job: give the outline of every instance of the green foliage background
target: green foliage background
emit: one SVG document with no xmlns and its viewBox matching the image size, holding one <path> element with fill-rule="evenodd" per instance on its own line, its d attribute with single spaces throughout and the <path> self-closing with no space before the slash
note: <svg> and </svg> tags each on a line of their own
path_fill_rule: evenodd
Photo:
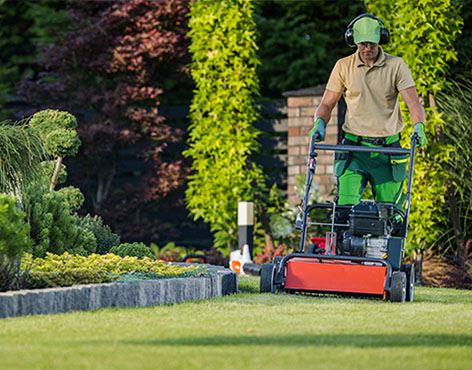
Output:
<svg viewBox="0 0 472 370">
<path fill-rule="evenodd" d="M 464 240 L 468 240 L 472 239 L 472 180 L 471 176 L 472 172 L 472 126 L 470 122 L 472 115 L 472 81 L 468 79 L 453 81 L 453 82 L 438 94 L 438 104 L 442 111 L 447 122 L 444 132 L 446 142 L 454 146 L 455 150 L 452 154 L 448 168 L 449 180 L 454 186 L 454 195 L 457 200 L 460 222 Z M 454 235 L 449 228 L 447 235 L 446 248 L 454 244 L 451 241 Z"/>
<path fill-rule="evenodd" d="M 416 1 L 402 0 L 365 0 L 367 9 L 384 20 L 391 33 L 391 42 L 385 46 L 385 51 L 403 58 L 411 71 L 416 82 L 416 86 L 426 112 L 426 122 L 425 129 L 428 139 L 427 147 L 420 152 L 416 159 L 407 248 L 414 249 L 431 248 L 436 243 L 448 221 L 448 211 L 446 194 L 448 174 L 443 168 L 450 159 L 453 147 L 445 144 L 440 136 L 445 124 L 444 118 L 437 108 L 435 101 L 436 94 L 445 88 L 448 69 L 450 64 L 457 60 L 457 53 L 453 45 L 463 24 L 459 6 L 455 6 L 448 0 L 420 0 Z M 405 103 L 402 107 L 407 128 L 403 132 L 403 144 L 408 147 L 412 126 Z"/>
<path fill-rule="evenodd" d="M 189 178 L 186 200 L 188 208 L 195 219 L 201 218 L 210 224 L 215 237 L 215 246 L 227 248 L 237 243 L 237 210 L 238 200 L 252 200 L 254 191 L 262 180 L 262 171 L 248 159 L 250 155 L 257 147 L 256 137 L 258 133 L 251 124 L 257 119 L 257 113 L 253 104 L 255 96 L 258 92 L 258 79 L 255 71 L 258 64 L 255 25 L 252 17 L 253 7 L 252 2 L 244 0 L 228 1 L 201 0 L 192 4 L 191 17 L 189 22 L 191 42 L 190 48 L 193 58 L 191 69 L 192 76 L 196 84 L 195 94 L 191 106 L 191 123 L 189 137 L 190 148 L 185 152 L 185 156 L 193 158 L 192 173 Z"/>
<path fill-rule="evenodd" d="M 202 144 L 190 148 L 202 158 L 194 172 L 207 171 L 208 177 L 198 175 L 192 179 L 203 185 L 202 193 L 213 187 L 209 195 L 193 203 L 193 217 L 206 213 L 205 221 L 213 223 L 219 244 L 233 243 L 237 239 L 235 220 L 236 198 L 251 199 L 262 177 L 260 170 L 249 163 L 248 155 L 232 154 L 237 151 L 252 152 L 256 148 L 252 146 L 256 135 L 251 125 L 241 124 L 239 113 L 250 111 L 249 103 L 241 97 L 243 104 L 226 102 L 237 101 L 240 91 L 246 96 L 255 95 L 259 86 L 264 98 L 281 98 L 281 92 L 325 82 L 336 59 L 352 52 L 344 43 L 343 34 L 346 26 L 353 17 L 365 11 L 363 0 L 343 1 L 322 0 L 312 1 L 256 0 L 252 1 L 199 1 L 195 6 L 202 17 L 193 33 L 202 35 L 200 58 L 192 69 L 204 77 L 197 89 L 202 95 L 193 103 L 199 106 L 192 114 L 201 126 L 195 130 L 193 139 L 202 138 Z M 441 88 L 446 74 L 460 75 L 470 73 L 471 57 L 472 0 L 432 1 L 366 1 L 369 10 L 384 19 L 392 33 L 392 42 L 385 50 L 404 57 L 416 78 L 419 91 L 436 91 Z M 27 74 L 39 75 L 33 61 L 38 58 L 42 47 L 67 37 L 71 23 L 66 14 L 68 3 L 60 0 L 35 0 L 13 1 L 0 0 L 0 108 L 3 103 L 15 101 L 15 83 Z M 447 174 L 443 167 L 450 157 L 450 147 L 444 147 L 435 136 L 437 127 L 441 127 L 445 118 L 431 109 L 428 113 L 427 130 L 430 144 L 419 159 L 410 234 L 415 246 L 428 246 L 437 241 L 440 233 L 432 232 L 448 225 L 445 192 Z M 233 27 L 235 12 L 227 9 L 236 7 L 251 7 L 251 27 L 243 20 Z M 450 37 L 460 4 L 460 14 L 464 19 L 463 34 Z M 176 102 L 176 93 L 164 94 L 166 102 Z M 166 91 L 181 83 L 170 77 Z M 459 62 L 452 67 L 454 48 L 458 50 Z M 251 82 L 254 66 L 260 83 Z M 209 12 L 215 10 L 214 16 L 204 19 L 204 8 Z M 425 68 L 432 63 L 436 74 L 430 74 Z M 222 81 L 233 81 L 236 85 L 223 87 Z M 227 203 L 219 203 L 218 198 L 229 195 Z M 215 117 L 208 116 L 213 111 L 213 104 L 218 108 Z M 0 117 L 8 114 L 7 110 L 0 109 Z M 424 93 L 424 102 L 429 105 L 428 94 Z M 246 57 L 240 51 L 249 46 Z M 242 120 L 253 120 L 252 113 Z M 257 31 L 255 37 L 252 33 L 255 23 Z M 193 191 L 189 191 L 198 198 L 201 194 Z M 250 30 L 250 38 L 243 29 Z M 221 86 L 211 81 L 216 78 Z M 234 116 L 236 124 L 229 123 Z M 254 58 L 253 46 L 257 54 Z M 200 122 L 199 113 L 204 119 Z"/>
<path fill-rule="evenodd" d="M 472 0 L 452 0 L 451 4 L 456 7 L 460 7 L 460 15 L 463 19 L 464 22 L 461 28 L 461 34 L 459 35 L 454 43 L 455 48 L 458 52 L 458 61 L 452 65 L 449 66 L 450 70 L 450 76 L 455 79 L 466 76 L 470 79 L 472 76 Z"/>
<path fill-rule="evenodd" d="M 68 28 L 69 23 L 64 8 L 65 2 L 61 0 L 24 0 L 20 1 L 8 0 L 0 0 L 0 120 L 8 118 L 13 109 L 1 109 L 5 104 L 18 101 L 15 95 L 16 89 L 15 84 L 26 75 L 35 73 L 33 65 L 39 54 L 39 49 L 63 36 Z"/>
<path fill-rule="evenodd" d="M 337 59 L 347 55 L 353 51 L 344 42 L 344 32 L 348 23 L 357 15 L 365 12 L 365 7 L 362 0 L 340 1 L 325 0 L 309 1 L 255 0 L 254 19 L 256 23 L 258 35 L 257 41 L 259 49 L 257 54 L 261 62 L 257 69 L 257 74 L 260 80 L 260 91 L 264 99 L 271 98 L 282 98 L 282 92 L 326 83 L 331 70 Z"/>
</svg>

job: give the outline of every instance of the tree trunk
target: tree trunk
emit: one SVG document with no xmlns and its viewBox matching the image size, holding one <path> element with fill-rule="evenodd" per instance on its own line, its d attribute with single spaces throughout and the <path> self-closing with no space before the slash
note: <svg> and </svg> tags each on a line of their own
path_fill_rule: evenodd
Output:
<svg viewBox="0 0 472 370">
<path fill-rule="evenodd" d="M 107 197 L 110 191 L 113 180 L 116 173 L 116 169 L 114 165 L 109 171 L 103 171 L 98 174 L 98 183 L 97 187 L 96 196 L 93 202 L 94 210 L 95 213 L 99 213 L 100 208 L 102 203 Z"/>
<path fill-rule="evenodd" d="M 52 191 L 53 191 L 57 182 L 57 179 L 59 175 L 60 169 L 62 162 L 63 159 L 60 155 L 57 159 L 55 169 L 51 181 L 49 190 Z"/>
<path fill-rule="evenodd" d="M 415 276 L 415 281 L 417 285 L 422 285 L 422 275 L 423 255 L 423 249 L 418 250 L 420 251 L 415 250 L 414 252 L 414 256 Z"/>
</svg>

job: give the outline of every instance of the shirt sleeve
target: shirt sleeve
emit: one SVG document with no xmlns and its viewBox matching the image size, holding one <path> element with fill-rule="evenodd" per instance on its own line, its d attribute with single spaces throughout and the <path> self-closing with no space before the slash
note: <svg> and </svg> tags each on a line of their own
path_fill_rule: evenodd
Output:
<svg viewBox="0 0 472 370">
<path fill-rule="evenodd" d="M 400 60 L 398 71 L 396 79 L 396 86 L 398 91 L 401 91 L 408 88 L 415 86 L 415 82 L 410 71 L 407 66 L 403 59 L 399 58 Z"/>
<path fill-rule="evenodd" d="M 335 65 L 332 71 L 327 84 L 326 89 L 335 92 L 342 93 L 344 92 L 346 88 L 345 83 L 345 79 L 342 72 L 342 68 L 339 60 Z"/>
</svg>

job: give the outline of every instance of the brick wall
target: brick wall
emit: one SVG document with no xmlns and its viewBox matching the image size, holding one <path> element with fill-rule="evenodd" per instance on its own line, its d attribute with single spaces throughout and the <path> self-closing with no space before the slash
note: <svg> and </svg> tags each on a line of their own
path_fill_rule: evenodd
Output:
<svg viewBox="0 0 472 370">
<path fill-rule="evenodd" d="M 324 91 L 324 86 L 318 86 L 316 87 L 283 93 L 287 97 L 288 117 L 288 177 L 287 182 L 288 186 L 287 190 L 288 200 L 290 204 L 300 204 L 301 200 L 296 193 L 295 187 L 297 175 L 301 175 L 306 176 L 309 145 L 309 138 L 308 134 L 314 124 L 314 113 L 320 102 Z M 317 164 L 313 184 L 319 188 L 321 201 L 334 198 L 330 194 L 334 188 L 335 184 L 333 173 L 333 151 L 320 151 L 317 160 Z M 331 118 L 327 125 L 326 136 L 324 143 L 329 144 L 337 144 L 338 138 L 338 111 L 337 107 L 333 110 Z"/>
</svg>

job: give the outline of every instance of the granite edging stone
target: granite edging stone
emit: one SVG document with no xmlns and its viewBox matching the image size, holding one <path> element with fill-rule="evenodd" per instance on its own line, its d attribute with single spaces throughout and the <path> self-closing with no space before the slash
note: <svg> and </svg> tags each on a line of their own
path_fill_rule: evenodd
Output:
<svg viewBox="0 0 472 370">
<path fill-rule="evenodd" d="M 94 310 L 107 307 L 138 307 L 151 306 L 159 304 L 170 304 L 201 299 L 207 299 L 237 293 L 237 275 L 234 271 L 218 266 L 205 265 L 211 270 L 208 275 L 197 277 L 175 278 L 130 282 L 80 285 L 65 287 L 29 290 L 10 291 L 0 293 L 0 318 L 42 314 L 49 314 L 79 311 Z"/>
</svg>

